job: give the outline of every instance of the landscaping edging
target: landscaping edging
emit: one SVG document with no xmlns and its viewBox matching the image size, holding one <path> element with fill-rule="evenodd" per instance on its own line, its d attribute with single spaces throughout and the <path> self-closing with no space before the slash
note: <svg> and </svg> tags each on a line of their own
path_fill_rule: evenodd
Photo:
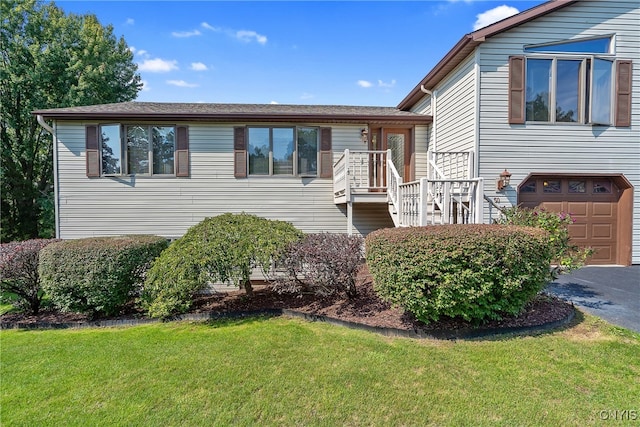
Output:
<svg viewBox="0 0 640 427">
<path fill-rule="evenodd" d="M 215 312 L 189 313 L 175 316 L 167 320 L 133 318 L 127 319 L 103 320 L 80 322 L 51 323 L 45 322 L 0 322 L 0 329 L 4 330 L 15 329 L 57 329 L 131 326 L 170 321 L 200 321 L 222 319 L 234 319 L 261 316 L 285 316 L 303 319 L 314 322 L 323 322 L 334 325 L 371 332 L 390 337 L 444 339 L 449 340 L 479 338 L 499 335 L 519 333 L 535 333 L 553 330 L 567 325 L 572 322 L 575 317 L 575 307 L 564 318 L 543 324 L 531 326 L 496 328 L 466 328 L 454 330 L 446 329 L 423 330 L 419 329 L 407 330 L 392 328 L 371 326 L 365 324 L 347 321 L 322 315 L 306 313 L 288 309 L 277 309 L 241 312 Z"/>
</svg>

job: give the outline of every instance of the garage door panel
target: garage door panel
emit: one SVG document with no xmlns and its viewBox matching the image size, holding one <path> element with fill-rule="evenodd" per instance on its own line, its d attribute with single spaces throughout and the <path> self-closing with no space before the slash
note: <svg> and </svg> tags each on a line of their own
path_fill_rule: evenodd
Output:
<svg viewBox="0 0 640 427">
<path fill-rule="evenodd" d="M 594 239 L 611 239 L 615 236 L 612 224 L 593 224 L 591 227 L 591 237 Z"/>
<path fill-rule="evenodd" d="M 613 264 L 614 260 L 612 248 L 610 245 L 605 246 L 590 246 L 595 251 L 590 260 L 591 264 L 597 263 L 604 264 Z"/>
<path fill-rule="evenodd" d="M 546 201 L 543 203 L 543 207 L 547 210 L 554 212 L 563 212 L 563 204 L 565 204 L 561 201 Z"/>
<path fill-rule="evenodd" d="M 587 224 L 574 223 L 574 224 L 568 226 L 569 233 L 572 240 L 583 240 L 588 238 L 588 231 Z"/>
<path fill-rule="evenodd" d="M 587 216 L 588 210 L 588 203 L 584 202 L 568 202 L 567 206 L 568 208 L 568 212 L 574 217 L 583 217 Z"/>
<path fill-rule="evenodd" d="M 592 216 L 597 217 L 603 217 L 612 218 L 614 213 L 614 209 L 613 208 L 614 204 L 609 202 L 592 202 Z"/>
</svg>

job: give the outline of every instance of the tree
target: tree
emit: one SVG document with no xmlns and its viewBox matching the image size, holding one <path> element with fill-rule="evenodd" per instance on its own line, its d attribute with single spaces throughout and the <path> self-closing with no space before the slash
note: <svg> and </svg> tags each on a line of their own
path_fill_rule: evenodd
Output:
<svg viewBox="0 0 640 427">
<path fill-rule="evenodd" d="M 0 237 L 2 241 L 21 240 L 39 237 L 50 237 L 53 233 L 53 169 L 51 136 L 38 125 L 31 112 L 40 109 L 129 101 L 135 98 L 142 85 L 132 53 L 123 38 L 117 39 L 113 34 L 112 26 L 103 27 L 94 15 L 67 15 L 53 3 L 45 4 L 36 0 L 0 0 L 0 128 L 1 156 L 0 171 L 1 189 L 0 208 L 2 212 Z"/>
</svg>

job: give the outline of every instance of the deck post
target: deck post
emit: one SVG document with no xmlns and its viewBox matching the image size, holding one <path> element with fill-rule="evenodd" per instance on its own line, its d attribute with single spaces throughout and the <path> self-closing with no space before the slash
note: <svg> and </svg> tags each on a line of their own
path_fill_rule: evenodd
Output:
<svg viewBox="0 0 640 427">
<path fill-rule="evenodd" d="M 482 224 L 484 215 L 484 201 L 483 197 L 484 193 L 484 181 L 482 177 L 478 178 L 476 193 L 474 199 L 475 217 L 474 219 L 476 224 Z"/>
<path fill-rule="evenodd" d="M 353 204 L 351 200 L 347 200 L 347 233 L 350 237 L 351 236 L 353 235 Z"/>
<path fill-rule="evenodd" d="M 451 199 L 450 195 L 451 189 L 451 182 L 447 181 L 444 182 L 443 203 L 443 209 L 441 213 L 442 215 L 441 220 L 441 224 L 449 224 L 451 219 L 450 217 L 451 211 Z"/>
<path fill-rule="evenodd" d="M 419 226 L 427 226 L 427 203 L 428 185 L 426 177 L 420 178 L 419 191 Z"/>
</svg>

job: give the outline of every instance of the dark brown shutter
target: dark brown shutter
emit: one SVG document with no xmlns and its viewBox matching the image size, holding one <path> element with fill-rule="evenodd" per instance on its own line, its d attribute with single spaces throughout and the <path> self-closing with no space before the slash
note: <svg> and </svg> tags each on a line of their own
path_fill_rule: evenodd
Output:
<svg viewBox="0 0 640 427">
<path fill-rule="evenodd" d="M 632 70 L 632 61 L 626 60 L 618 60 L 616 63 L 616 87 L 615 110 L 615 126 L 626 127 L 631 126 L 631 102 Z"/>
<path fill-rule="evenodd" d="M 525 124 L 525 59 L 521 56 L 509 57 L 509 98 L 508 102 L 509 120 L 510 124 Z"/>
<path fill-rule="evenodd" d="M 333 170 L 332 147 L 332 128 L 320 128 L 320 159 L 319 178 L 331 178 Z"/>
<path fill-rule="evenodd" d="M 98 131 L 99 127 L 95 125 L 89 125 L 85 127 L 86 133 L 86 177 L 100 177 L 100 148 Z"/>
<path fill-rule="evenodd" d="M 237 178 L 243 178 L 247 177 L 247 158 L 246 135 L 246 131 L 245 127 L 235 127 L 234 130 L 234 176 Z"/>
<path fill-rule="evenodd" d="M 175 157 L 176 177 L 188 177 L 190 168 L 189 161 L 189 130 L 187 126 L 177 126 L 176 131 L 176 148 Z"/>
</svg>

